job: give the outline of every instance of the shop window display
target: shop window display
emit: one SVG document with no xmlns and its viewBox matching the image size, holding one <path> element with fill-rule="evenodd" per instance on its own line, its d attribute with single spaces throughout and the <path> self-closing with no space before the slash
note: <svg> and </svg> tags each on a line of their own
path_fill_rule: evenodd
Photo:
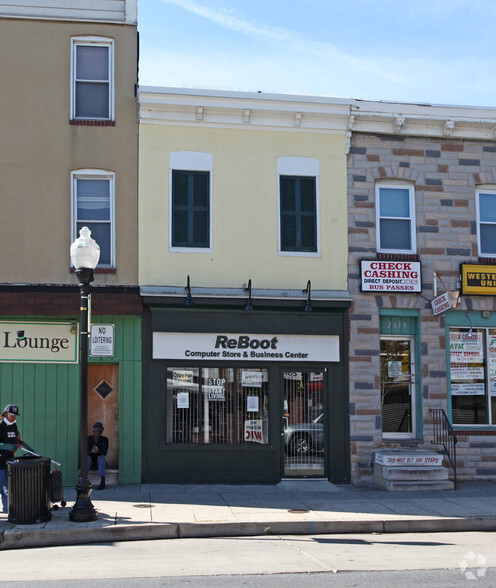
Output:
<svg viewBox="0 0 496 588">
<path fill-rule="evenodd" d="M 266 369 L 246 368 L 211 368 L 169 367 L 167 371 L 167 417 L 166 438 L 168 444 L 268 444 L 268 373 Z"/>
<path fill-rule="evenodd" d="M 496 329 L 469 328 L 451 328 L 449 341 L 450 349 L 450 365 L 452 420 L 454 425 L 490 425 L 496 423 Z"/>
</svg>

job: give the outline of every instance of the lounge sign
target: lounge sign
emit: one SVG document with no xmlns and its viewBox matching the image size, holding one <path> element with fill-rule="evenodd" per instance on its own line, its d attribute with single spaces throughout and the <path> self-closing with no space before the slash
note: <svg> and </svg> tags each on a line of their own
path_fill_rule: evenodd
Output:
<svg viewBox="0 0 496 588">
<path fill-rule="evenodd" d="M 496 295 L 496 265 L 466 264 L 461 264 L 461 272 L 462 294 L 465 295 Z"/>
<path fill-rule="evenodd" d="M 421 283 L 421 267 L 420 262 L 414 261 L 395 261 L 365 260 L 361 259 L 361 290 L 373 292 L 421 292 L 422 288 Z"/>
<path fill-rule="evenodd" d="M 77 330 L 71 322 L 14 322 L 0 321 L 0 362 L 35 363 L 78 363 L 78 343 Z"/>
<path fill-rule="evenodd" d="M 193 333 L 153 332 L 153 359 L 190 360 L 268 361 L 300 362 L 304 361 L 323 362 L 339 362 L 339 335 L 289 335 L 255 334 L 211 333 Z"/>
</svg>

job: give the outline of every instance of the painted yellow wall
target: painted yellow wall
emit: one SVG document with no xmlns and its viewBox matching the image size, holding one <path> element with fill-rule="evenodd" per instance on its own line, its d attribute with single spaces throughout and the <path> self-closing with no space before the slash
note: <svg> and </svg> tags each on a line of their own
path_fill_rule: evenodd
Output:
<svg viewBox="0 0 496 588">
<path fill-rule="evenodd" d="M 251 277 L 253 288 L 303 289 L 311 279 L 313 289 L 347 290 L 347 240 L 345 139 L 343 135 L 258 130 L 207 128 L 150 124 L 140 124 L 140 210 L 139 215 L 140 285 L 157 286 L 184 286 L 189 273 L 192 286 L 241 288 Z M 169 252 L 169 157 L 171 152 L 189 150 L 211 153 L 214 159 L 213 184 L 213 253 Z M 320 159 L 320 198 L 321 258 L 278 256 L 277 159 L 286 156 L 296 156 Z"/>
<path fill-rule="evenodd" d="M 77 283 L 75 276 L 69 272 L 70 264 L 69 249 L 71 242 L 71 195 L 70 172 L 77 169 L 92 168 L 114 171 L 116 175 L 116 274 L 97 274 L 95 284 L 137 284 L 137 106 L 134 94 L 136 78 L 137 46 L 136 26 L 33 20 L 0 19 L 0 32 L 2 129 L 0 133 L 0 249 L 2 253 L 0 283 L 40 283 L 58 284 Z M 113 38 L 115 43 L 115 82 L 116 88 L 115 127 L 87 127 L 70 125 L 70 72 L 71 36 L 93 35 Z"/>
</svg>

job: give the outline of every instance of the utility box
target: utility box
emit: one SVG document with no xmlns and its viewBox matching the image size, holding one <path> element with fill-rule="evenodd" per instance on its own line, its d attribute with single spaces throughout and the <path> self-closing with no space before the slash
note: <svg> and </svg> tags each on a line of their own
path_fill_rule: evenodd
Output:
<svg viewBox="0 0 496 588">
<path fill-rule="evenodd" d="M 49 495 L 50 481 L 50 469 L 51 461 L 47 458 L 26 456 L 12 459 L 7 462 L 8 470 L 8 521 L 17 524 L 29 524 L 45 522 L 51 519 L 51 512 Z"/>
</svg>

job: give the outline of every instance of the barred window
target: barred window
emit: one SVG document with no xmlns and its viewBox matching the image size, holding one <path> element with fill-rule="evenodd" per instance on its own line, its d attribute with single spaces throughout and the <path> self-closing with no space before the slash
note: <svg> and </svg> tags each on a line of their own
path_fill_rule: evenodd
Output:
<svg viewBox="0 0 496 588">
<path fill-rule="evenodd" d="M 219 367 L 194 368 L 186 367 L 168 367 L 167 372 L 167 416 L 166 441 L 170 444 L 268 444 L 268 369 Z"/>
</svg>

